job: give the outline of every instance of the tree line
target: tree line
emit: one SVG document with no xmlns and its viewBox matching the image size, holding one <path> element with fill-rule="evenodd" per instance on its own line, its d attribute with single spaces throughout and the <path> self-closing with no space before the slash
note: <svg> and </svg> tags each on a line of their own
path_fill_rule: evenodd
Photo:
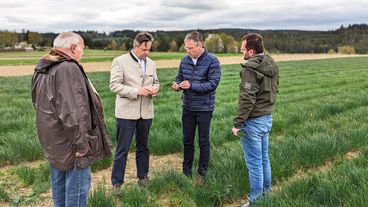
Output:
<svg viewBox="0 0 368 207">
<path fill-rule="evenodd" d="M 368 53 L 368 24 L 353 24 L 355 25 L 342 26 L 338 29 L 330 31 L 313 31 L 291 30 L 262 30 L 240 29 L 223 29 L 199 30 L 205 39 L 204 45 L 210 52 L 217 53 L 236 53 L 240 51 L 241 39 L 245 34 L 252 32 L 260 33 L 264 38 L 265 47 L 268 52 L 277 53 L 333 53 L 338 52 L 363 54 Z M 110 33 L 91 31 L 74 31 L 81 35 L 85 42 L 86 47 L 90 49 L 119 50 L 130 50 L 132 47 L 133 38 L 140 31 L 128 30 L 114 31 Z M 21 33 L 6 31 L 0 31 L 0 48 L 8 47 L 12 47 L 18 43 L 25 42 L 36 48 L 43 47 L 51 47 L 54 39 L 59 34 L 55 33 L 40 33 L 22 30 Z M 158 30 L 150 33 L 152 33 L 155 39 L 152 45 L 152 51 L 173 52 L 184 51 L 183 39 L 189 31 L 164 31 Z"/>
</svg>

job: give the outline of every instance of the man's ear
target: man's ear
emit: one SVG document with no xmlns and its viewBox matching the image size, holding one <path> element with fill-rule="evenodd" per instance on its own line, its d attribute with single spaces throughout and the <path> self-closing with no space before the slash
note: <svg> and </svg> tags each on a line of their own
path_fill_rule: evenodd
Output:
<svg viewBox="0 0 368 207">
<path fill-rule="evenodd" d="M 251 49 L 249 50 L 251 54 L 251 58 L 252 57 L 256 55 L 256 53 L 254 49 Z"/>
<path fill-rule="evenodd" d="M 77 49 L 77 45 L 73 44 L 72 43 L 71 49 L 72 53 L 77 53 L 75 52 Z"/>
</svg>

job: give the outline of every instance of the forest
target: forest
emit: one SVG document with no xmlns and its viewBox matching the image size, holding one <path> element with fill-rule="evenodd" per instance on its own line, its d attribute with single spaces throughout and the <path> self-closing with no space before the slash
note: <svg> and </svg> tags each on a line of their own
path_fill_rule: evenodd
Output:
<svg viewBox="0 0 368 207">
<path fill-rule="evenodd" d="M 336 30 L 328 31 L 313 31 L 291 30 L 265 30 L 243 29 L 218 29 L 204 30 L 198 29 L 197 31 L 201 32 L 205 40 L 204 46 L 211 52 L 218 53 L 236 53 L 240 51 L 241 38 L 246 34 L 254 32 L 262 34 L 266 50 L 272 53 L 349 53 L 365 54 L 368 53 L 368 24 L 352 24 L 354 25 L 342 26 Z M 125 30 L 115 31 L 108 33 L 104 32 L 90 31 L 74 31 L 82 36 L 88 49 L 121 50 L 125 51 L 132 49 L 132 40 L 139 31 L 131 30 Z M 25 46 L 30 46 L 39 50 L 51 48 L 53 40 L 58 34 L 56 33 L 41 33 L 22 30 L 22 32 L 15 32 L 4 30 L 0 32 L 0 51 L 12 51 L 17 50 L 14 45 L 18 45 L 18 50 L 22 50 Z M 190 30 L 182 31 L 166 31 L 158 30 L 151 32 L 155 39 L 152 46 L 152 51 L 167 52 L 173 52 L 184 51 L 183 39 Z"/>
</svg>

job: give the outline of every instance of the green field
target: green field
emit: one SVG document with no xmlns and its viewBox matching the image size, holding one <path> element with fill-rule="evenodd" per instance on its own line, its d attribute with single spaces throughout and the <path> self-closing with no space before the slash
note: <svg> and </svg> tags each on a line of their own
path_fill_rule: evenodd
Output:
<svg viewBox="0 0 368 207">
<path fill-rule="evenodd" d="M 368 58 L 347 58 L 282 62 L 278 63 L 280 71 L 280 86 L 273 118 L 273 126 L 270 136 L 270 155 L 273 179 L 273 192 L 258 202 L 257 206 L 366 206 L 368 199 L 368 73 L 367 69 Z M 209 169 L 205 184 L 202 188 L 194 187 L 193 182 L 174 169 L 150 169 L 154 174 L 148 187 L 143 188 L 133 184 L 127 184 L 122 197 L 117 198 L 105 193 L 104 183 L 90 194 L 90 204 L 105 203 L 104 206 L 112 206 L 123 203 L 127 206 L 166 206 L 167 202 L 172 206 L 220 206 L 246 197 L 249 192 L 248 172 L 244 163 L 244 158 L 239 139 L 231 134 L 232 120 L 236 116 L 240 67 L 236 65 L 223 65 L 222 70 L 222 78 L 217 90 L 216 105 L 211 126 L 211 157 Z M 0 77 L 0 165 L 17 165 L 25 161 L 39 160 L 43 158 L 42 150 L 38 142 L 35 126 L 35 117 L 30 95 L 30 87 L 31 75 L 21 77 Z M 180 93 L 172 92 L 169 86 L 174 79 L 176 73 L 176 69 L 159 69 L 158 74 L 161 85 L 159 96 L 155 100 L 155 116 L 151 130 L 149 147 L 152 154 L 159 155 L 182 151 L 182 143 Z M 87 74 L 100 94 L 104 106 L 107 125 L 110 136 L 115 145 L 115 125 L 114 110 L 115 96 L 108 90 L 109 72 L 100 72 Z M 6 190 L 13 184 L 9 181 L 0 181 L 0 200 L 14 202 L 14 195 Z M 37 172 L 44 168 L 41 166 L 34 169 L 18 169 L 18 177 L 30 170 Z M 37 178 L 26 178 L 22 181 L 35 186 Z M 34 191 L 40 192 L 48 187 L 44 185 Z M 105 161 L 105 165 L 111 165 L 111 161 Z M 105 186 L 111 184 L 107 178 Z M 198 148 L 196 148 L 196 158 L 198 158 Z M 357 156 L 346 156 L 351 153 Z"/>
<path fill-rule="evenodd" d="M 42 52 L 36 51 L 34 52 L 0 52 L 0 66 L 11 65 L 35 65 L 41 57 L 48 52 Z M 81 61 L 82 63 L 87 62 L 97 62 L 112 61 L 116 57 L 126 53 L 128 51 L 109 50 L 85 50 L 85 53 Z M 186 55 L 186 53 L 174 52 L 150 52 L 149 57 L 154 60 L 163 60 L 180 59 Z M 228 56 L 239 56 L 242 54 L 237 54 L 215 54 L 219 57 Z"/>
</svg>

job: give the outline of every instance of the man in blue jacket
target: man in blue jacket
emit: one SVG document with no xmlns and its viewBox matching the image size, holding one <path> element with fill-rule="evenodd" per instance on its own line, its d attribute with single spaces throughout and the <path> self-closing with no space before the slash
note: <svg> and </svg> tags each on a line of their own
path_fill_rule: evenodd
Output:
<svg viewBox="0 0 368 207">
<path fill-rule="evenodd" d="M 183 173 L 190 178 L 192 174 L 192 168 L 194 157 L 194 144 L 195 132 L 197 125 L 198 128 L 200 155 L 197 173 L 196 186 L 202 186 L 204 182 L 204 176 L 208 168 L 210 153 L 209 132 L 212 115 L 215 105 L 215 97 L 216 89 L 219 83 L 221 75 L 221 70 L 218 58 L 207 52 L 203 45 L 203 36 L 198 32 L 192 32 L 187 34 L 184 40 L 185 48 L 188 54 L 188 55 L 182 58 L 176 78 L 176 82 L 173 82 L 171 88 L 175 91 L 183 90 L 182 97 L 182 105 L 183 111 L 182 115 L 183 135 L 184 154 L 183 169 Z"/>
</svg>

